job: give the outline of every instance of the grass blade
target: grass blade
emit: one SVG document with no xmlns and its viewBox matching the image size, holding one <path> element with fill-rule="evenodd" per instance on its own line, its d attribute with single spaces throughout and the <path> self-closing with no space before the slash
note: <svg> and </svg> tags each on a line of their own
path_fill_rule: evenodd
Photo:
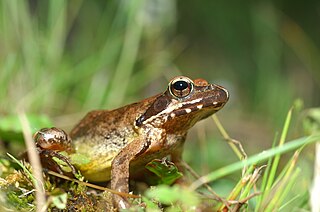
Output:
<svg viewBox="0 0 320 212">
<path fill-rule="evenodd" d="M 275 147 L 262 152 L 262 153 L 257 154 L 250 157 L 246 160 L 237 162 L 224 167 L 219 169 L 200 178 L 196 181 L 194 182 L 190 185 L 190 189 L 196 189 L 202 185 L 202 184 L 210 182 L 227 175 L 239 170 L 243 168 L 243 166 L 247 166 L 261 162 L 266 160 L 278 154 L 282 154 L 296 149 L 304 145 L 310 144 L 315 142 L 319 140 L 320 139 L 320 135 L 311 135 L 311 136 L 299 138 L 285 144 L 284 145 Z"/>
<path fill-rule="evenodd" d="M 279 154 L 274 157 L 272 165 L 266 186 L 265 191 L 268 191 L 271 187 L 274 181 L 276 174 L 276 173 L 280 159 L 281 154 Z M 284 142 L 285 142 L 286 138 L 288 132 L 291 119 L 292 115 L 292 108 L 291 108 L 288 113 L 286 118 L 282 133 L 280 139 L 279 143 L 279 147 L 283 146 Z"/>
</svg>

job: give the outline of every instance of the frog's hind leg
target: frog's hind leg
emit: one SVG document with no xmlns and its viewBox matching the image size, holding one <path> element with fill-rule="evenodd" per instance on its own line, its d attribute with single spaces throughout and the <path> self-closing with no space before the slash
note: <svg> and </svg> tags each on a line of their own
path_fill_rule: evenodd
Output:
<svg viewBox="0 0 320 212">
<path fill-rule="evenodd" d="M 49 168 L 53 170 L 59 172 L 57 173 L 63 174 L 66 172 L 64 171 L 63 171 L 57 162 L 53 160 L 53 157 L 55 157 L 67 164 L 70 168 L 73 175 L 75 176 L 77 173 L 76 169 L 70 162 L 68 158 L 61 154 L 55 151 L 49 150 L 42 150 L 40 153 L 41 162 L 45 164 L 44 167 Z"/>
</svg>

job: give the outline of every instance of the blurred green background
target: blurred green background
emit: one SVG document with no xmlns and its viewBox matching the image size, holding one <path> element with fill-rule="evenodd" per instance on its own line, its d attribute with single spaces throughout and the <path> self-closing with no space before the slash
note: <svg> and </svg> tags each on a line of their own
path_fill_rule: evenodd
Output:
<svg viewBox="0 0 320 212">
<path fill-rule="evenodd" d="M 306 108 L 319 106 L 320 71 L 320 30 L 319 26 L 320 12 L 320 2 L 315 0 L 303 1 L 226 1 L 208 0 L 199 2 L 188 0 L 168 0 L 72 1 L 58 0 L 46 1 L 2 0 L 0 4 L 0 118 L 23 110 L 28 114 L 47 114 L 56 126 L 69 130 L 88 111 L 99 108 L 112 109 L 144 98 L 163 91 L 171 77 L 182 74 L 194 78 L 203 78 L 226 87 L 230 93 L 230 101 L 218 115 L 231 136 L 242 141 L 249 153 L 255 153 L 271 146 L 275 132 L 280 130 L 287 112 L 296 99 L 301 99 Z M 216 132 L 211 120 L 207 120 L 193 129 L 186 145 L 197 146 L 203 159 L 197 162 L 206 166 L 202 170 L 211 170 L 221 164 L 237 160 L 236 156 L 224 157 L 228 154 L 234 155 L 228 146 L 222 142 L 196 143 L 204 128 Z M 186 148 L 186 159 L 195 157 Z"/>
</svg>

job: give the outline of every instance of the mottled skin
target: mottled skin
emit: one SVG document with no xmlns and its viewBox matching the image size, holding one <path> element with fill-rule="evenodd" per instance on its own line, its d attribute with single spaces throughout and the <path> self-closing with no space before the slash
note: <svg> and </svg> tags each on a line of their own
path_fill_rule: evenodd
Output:
<svg viewBox="0 0 320 212">
<path fill-rule="evenodd" d="M 70 135 L 73 141 L 73 144 L 76 152 L 86 155 L 90 158 L 90 163 L 80 167 L 79 168 L 84 176 L 91 181 L 97 182 L 110 180 L 111 176 L 111 164 L 114 158 L 126 145 L 134 140 L 134 139 L 139 137 L 139 132 L 134 126 L 135 119 L 138 114 L 143 114 L 156 97 L 156 95 L 141 102 L 131 104 L 115 110 L 110 111 L 104 110 L 98 110 L 89 112 L 71 132 Z"/>
<path fill-rule="evenodd" d="M 193 81 L 186 77 L 180 76 L 171 80 L 167 89 L 165 92 L 146 99 L 111 111 L 103 110 L 93 111 L 87 114 L 71 132 L 70 134 L 75 152 L 87 155 L 92 161 L 88 164 L 77 167 L 86 178 L 91 181 L 106 181 L 111 179 L 111 188 L 120 192 L 129 192 L 128 180 L 131 175 L 144 168 L 144 165 L 154 159 L 160 159 L 166 156 L 170 155 L 173 162 L 177 162 L 181 159 L 182 149 L 188 130 L 197 122 L 211 115 L 221 109 L 228 100 L 228 92 L 223 87 L 212 84 L 208 84 L 204 79 L 198 79 Z M 114 194 L 114 202 L 117 208 L 127 208 L 129 205 L 126 199 Z"/>
</svg>

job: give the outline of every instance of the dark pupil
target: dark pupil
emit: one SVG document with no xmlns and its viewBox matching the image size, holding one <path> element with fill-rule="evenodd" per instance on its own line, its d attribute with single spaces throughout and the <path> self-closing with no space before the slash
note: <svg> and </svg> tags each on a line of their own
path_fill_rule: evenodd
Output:
<svg viewBox="0 0 320 212">
<path fill-rule="evenodd" d="M 173 88 L 176 90 L 183 90 L 187 88 L 188 88 L 188 83 L 184 81 L 178 81 L 173 84 Z"/>
</svg>

